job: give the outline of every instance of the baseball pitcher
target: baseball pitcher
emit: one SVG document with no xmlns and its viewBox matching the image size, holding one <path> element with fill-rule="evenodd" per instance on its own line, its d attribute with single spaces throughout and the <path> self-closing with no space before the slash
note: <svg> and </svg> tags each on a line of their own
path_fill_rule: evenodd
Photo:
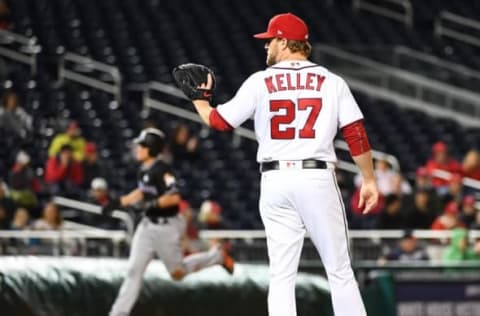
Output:
<svg viewBox="0 0 480 316">
<path fill-rule="evenodd" d="M 353 272 L 350 261 L 345 210 L 335 176 L 334 167 L 336 160 L 333 142 L 338 130 L 341 130 L 349 146 L 351 154 L 363 177 L 359 205 L 367 214 L 378 201 L 378 192 L 374 176 L 369 142 L 363 124 L 363 116 L 345 81 L 325 68 L 308 60 L 311 50 L 308 40 L 308 28 L 302 19 L 290 13 L 276 15 L 270 20 L 267 31 L 253 36 L 265 40 L 267 69 L 254 73 L 241 86 L 233 99 L 214 108 L 210 104 L 215 82 L 213 72 L 204 66 L 192 64 L 179 65 L 172 73 L 178 85 L 191 100 L 203 121 L 214 129 L 228 132 L 250 118 L 254 118 L 254 128 L 259 145 L 257 157 L 262 175 L 259 206 L 261 217 L 265 227 L 270 265 L 270 279 L 268 306 L 270 316 L 296 316 L 295 281 L 305 233 L 308 232 L 322 259 L 329 281 L 334 311 L 337 316 L 364 316 L 366 313 Z"/>
<path fill-rule="evenodd" d="M 165 143 L 165 137 L 163 132 L 154 128 L 147 128 L 133 141 L 137 144 L 135 154 L 137 160 L 142 163 L 138 175 L 138 187 L 130 193 L 112 201 L 102 209 L 102 213 L 108 214 L 115 209 L 136 204 L 142 209 L 144 215 L 135 232 L 132 242 L 126 277 L 110 312 L 110 316 L 128 316 L 139 294 L 143 276 L 149 262 L 156 256 L 162 260 L 173 279 L 180 280 L 187 274 L 215 264 L 220 264 L 232 275 L 234 267 L 233 259 L 220 246 L 215 246 L 207 252 L 194 254 L 184 258 L 181 245 L 181 241 L 185 228 L 185 223 L 183 219 L 178 213 L 178 206 L 181 198 L 177 188 L 174 175 L 168 166 L 161 160 L 159 155 L 163 150 Z"/>
</svg>

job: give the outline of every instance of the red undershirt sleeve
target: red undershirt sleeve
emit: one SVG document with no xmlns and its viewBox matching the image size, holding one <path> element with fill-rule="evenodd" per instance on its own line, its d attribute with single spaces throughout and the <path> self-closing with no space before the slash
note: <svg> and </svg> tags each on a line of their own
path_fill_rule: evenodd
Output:
<svg viewBox="0 0 480 316">
<path fill-rule="evenodd" d="M 348 145 L 352 156 L 357 156 L 364 153 L 369 151 L 371 147 L 370 146 L 366 132 L 363 124 L 363 120 L 358 120 L 343 127 L 341 130 L 343 134 L 344 138 Z"/>
<path fill-rule="evenodd" d="M 209 117 L 209 122 L 211 127 L 216 130 L 225 132 L 233 130 L 233 128 L 219 113 L 216 109 L 214 109 L 210 112 Z"/>
</svg>

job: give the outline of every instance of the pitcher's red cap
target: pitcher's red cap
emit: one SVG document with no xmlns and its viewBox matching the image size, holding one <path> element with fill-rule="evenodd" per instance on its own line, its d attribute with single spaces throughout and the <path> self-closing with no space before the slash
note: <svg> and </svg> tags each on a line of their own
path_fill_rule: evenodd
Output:
<svg viewBox="0 0 480 316">
<path fill-rule="evenodd" d="M 283 38 L 291 40 L 304 41 L 308 40 L 308 28 L 304 21 L 300 18 L 291 13 L 282 13 L 284 14 L 279 14 L 271 18 L 269 22 L 268 27 L 266 32 L 260 33 L 254 35 L 255 38 L 264 39 L 279 38 Z"/>
</svg>

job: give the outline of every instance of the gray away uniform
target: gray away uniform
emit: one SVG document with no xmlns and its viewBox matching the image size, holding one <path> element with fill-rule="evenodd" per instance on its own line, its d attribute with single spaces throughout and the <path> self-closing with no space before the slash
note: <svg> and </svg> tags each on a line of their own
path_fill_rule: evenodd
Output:
<svg viewBox="0 0 480 316">
<path fill-rule="evenodd" d="M 174 207 L 151 209 L 145 212 L 144 216 L 140 222 L 133 237 L 129 259 L 127 273 L 115 302 L 110 312 L 110 316 L 128 316 L 139 295 L 142 283 L 143 275 L 150 261 L 156 256 L 163 261 L 167 269 L 171 273 L 178 269 L 183 269 L 187 274 L 212 265 L 223 263 L 223 256 L 220 249 L 216 247 L 207 252 L 194 254 L 184 258 L 181 244 L 181 240 L 184 233 L 186 224 L 182 216 L 178 214 L 178 206 Z M 149 168 L 142 168 L 138 175 L 138 184 L 144 195 L 145 200 L 157 198 L 165 194 L 172 194 L 178 192 L 174 177 L 168 165 L 157 159 Z"/>
</svg>

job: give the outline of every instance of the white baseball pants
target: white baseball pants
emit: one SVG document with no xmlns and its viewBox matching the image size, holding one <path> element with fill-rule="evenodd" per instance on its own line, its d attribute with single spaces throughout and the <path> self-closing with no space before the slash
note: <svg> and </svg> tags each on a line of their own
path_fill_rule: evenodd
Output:
<svg viewBox="0 0 480 316">
<path fill-rule="evenodd" d="M 270 264 L 270 279 L 268 299 L 269 316 L 296 316 L 295 287 L 296 276 L 305 233 L 307 231 L 319 253 L 327 274 L 335 316 L 365 316 L 366 312 L 351 265 L 349 254 L 346 218 L 334 171 L 330 169 L 300 169 L 298 170 L 273 170 L 262 173 L 260 204 L 260 212 L 266 231 L 268 252 Z"/>
</svg>

